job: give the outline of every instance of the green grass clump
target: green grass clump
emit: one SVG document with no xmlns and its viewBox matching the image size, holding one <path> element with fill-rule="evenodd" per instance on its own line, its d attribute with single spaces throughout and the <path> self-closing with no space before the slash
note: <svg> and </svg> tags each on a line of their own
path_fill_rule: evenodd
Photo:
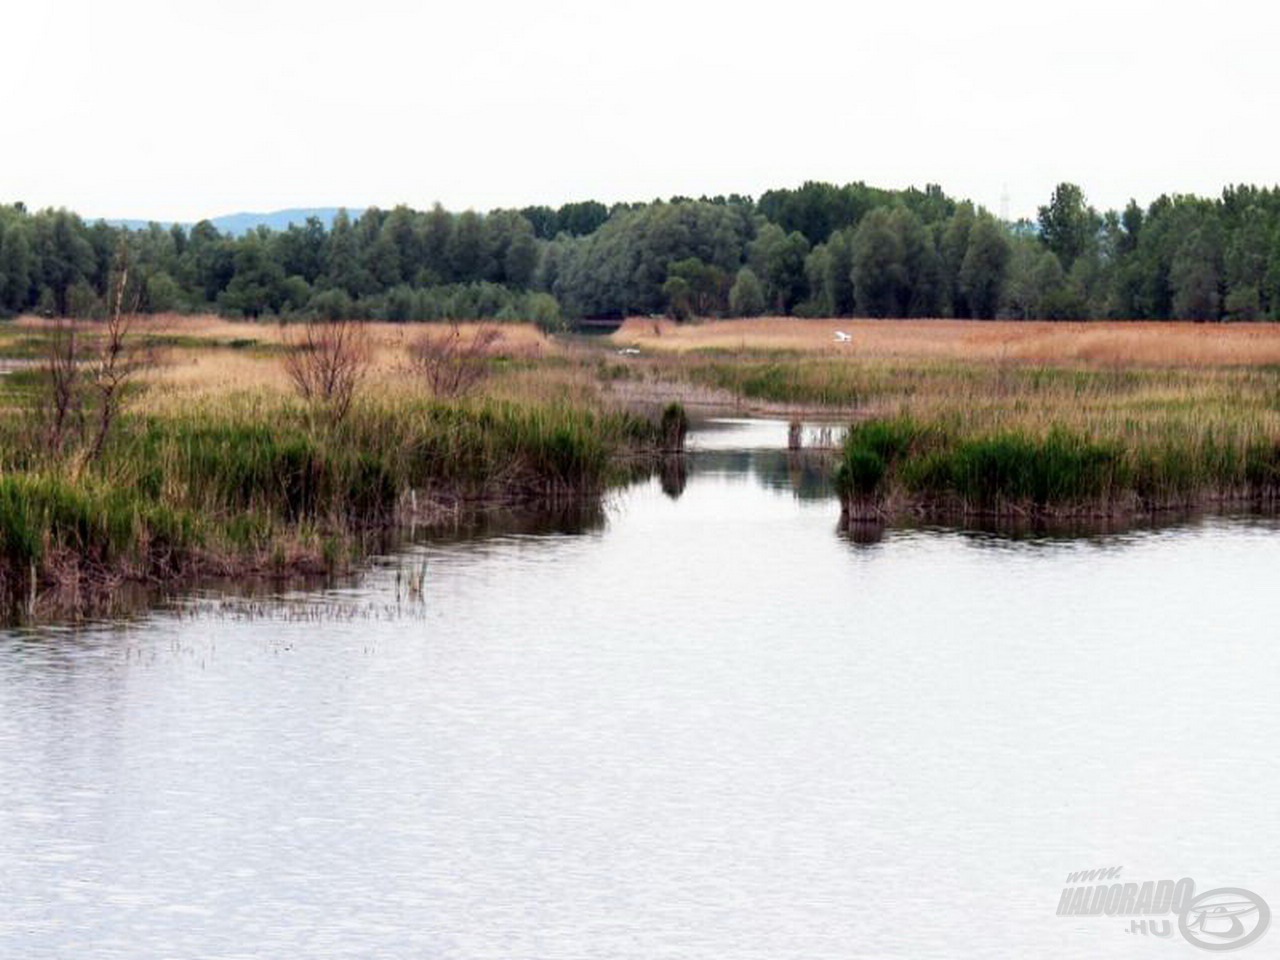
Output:
<svg viewBox="0 0 1280 960">
<path fill-rule="evenodd" d="M 1009 432 L 963 440 L 944 453 L 934 455 L 915 478 L 917 486 L 926 492 L 955 494 L 962 502 L 984 512 L 998 512 L 1007 505 L 1029 505 L 1038 510 L 1111 502 L 1122 465 L 1121 452 L 1114 446 L 1092 441 L 1056 427 L 1044 438 Z"/>
<path fill-rule="evenodd" d="M 735 393 L 752 400 L 799 405 L 847 406 L 864 402 L 873 388 L 866 380 L 863 371 L 848 365 L 800 360 L 787 361 L 712 363 L 691 367 L 687 375 L 696 382 Z"/>
<path fill-rule="evenodd" d="M 144 577 L 160 574 L 164 565 L 178 562 L 202 543 L 202 529 L 192 513 L 146 499 L 134 490 L 93 483 L 75 483 L 56 476 L 19 474 L 0 477 L 0 582 L 9 588 L 27 578 L 32 567 L 47 574 L 56 572 L 59 565 L 91 567 L 117 575 Z"/>
<path fill-rule="evenodd" d="M 1183 507 L 1214 499 L 1274 500 L 1280 493 L 1280 444 L 1214 432 L 1176 431 L 1156 442 L 1139 436 L 1131 443 L 1098 439 L 1055 425 L 1042 434 L 1013 428 L 971 432 L 945 419 L 928 425 L 904 416 L 863 422 L 850 429 L 836 470 L 835 485 L 847 512 L 861 515 L 872 509 L 883 513 L 897 506 L 952 513 L 984 515 L 1096 515 Z"/>
<path fill-rule="evenodd" d="M 905 417 L 891 420 L 875 420 L 859 423 L 850 428 L 844 444 L 843 455 L 837 466 L 834 483 L 837 492 L 845 501 L 875 499 L 882 495 L 891 470 L 924 436 L 924 430 L 911 419 Z"/>
<path fill-rule="evenodd" d="M 103 459 L 90 462 L 78 448 L 56 457 L 32 442 L 39 429 L 19 415 L 0 418 L 0 591 L 11 603 L 27 597 L 33 574 L 38 585 L 68 584 L 108 586 L 123 579 L 158 582 L 203 572 L 288 571 L 292 565 L 326 570 L 369 530 L 396 524 L 409 491 L 422 492 L 428 500 L 512 502 L 590 496 L 653 465 L 672 425 L 623 413 L 595 411 L 565 404 L 447 403 L 407 397 L 402 402 L 364 403 L 337 425 L 294 402 L 208 404 L 176 414 L 126 415 L 116 426 Z"/>
</svg>

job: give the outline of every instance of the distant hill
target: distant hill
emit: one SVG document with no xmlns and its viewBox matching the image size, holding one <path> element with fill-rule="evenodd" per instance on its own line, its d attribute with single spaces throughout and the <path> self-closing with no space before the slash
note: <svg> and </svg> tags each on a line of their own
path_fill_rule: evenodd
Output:
<svg viewBox="0 0 1280 960">
<path fill-rule="evenodd" d="M 265 213 L 238 213 L 212 218 L 211 221 L 218 231 L 238 236 L 264 225 L 273 230 L 285 230 L 292 224 L 303 225 L 308 218 L 315 217 L 320 219 L 328 229 L 341 208 L 337 207 L 323 208 L 294 208 Z M 361 213 L 361 209 L 347 209 L 353 219 Z"/>
<path fill-rule="evenodd" d="M 264 225 L 273 230 L 286 230 L 290 224 L 302 225 L 310 217 L 319 218 L 328 229 L 341 208 L 337 207 L 295 208 L 263 213 L 244 212 L 209 218 L 211 223 L 222 233 L 234 236 L 240 236 Z M 150 222 L 145 220 L 119 219 L 106 221 L 111 225 L 136 230 L 146 228 Z M 348 208 L 348 212 L 354 220 L 363 210 L 358 208 Z M 181 225 L 188 228 L 194 224 L 182 221 Z M 172 224 L 164 223 L 166 227 Z"/>
</svg>

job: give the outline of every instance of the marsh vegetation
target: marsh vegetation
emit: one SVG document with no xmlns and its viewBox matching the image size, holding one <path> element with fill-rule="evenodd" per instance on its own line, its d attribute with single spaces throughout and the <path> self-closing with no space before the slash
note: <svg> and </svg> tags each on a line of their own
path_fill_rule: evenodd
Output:
<svg viewBox="0 0 1280 960">
<path fill-rule="evenodd" d="M 815 461 L 831 475 L 849 517 L 1136 516 L 1218 502 L 1270 506 L 1280 490 L 1280 330 L 1270 325 L 1207 327 L 1188 325 L 838 322 L 852 342 L 833 342 L 836 321 L 764 320 L 681 326 L 655 321 L 629 323 L 610 338 L 551 337 L 529 324 L 428 326 L 320 320 L 287 325 L 176 317 L 132 318 L 118 346 L 120 381 L 106 395 L 93 385 L 114 338 L 110 322 L 25 319 L 0 326 L 0 354 L 28 364 L 0 380 L 5 415 L 0 420 L 0 580 L 10 603 L 31 609 L 79 603 L 124 582 L 167 583 L 195 577 L 316 573 L 349 568 L 372 536 L 402 524 L 456 520 L 477 505 L 579 501 L 655 468 L 676 496 L 684 469 L 661 458 L 682 448 L 691 412 L 740 411 L 795 416 L 811 413 L 853 425 L 842 448 Z"/>
<path fill-rule="evenodd" d="M 168 327 L 138 321 L 115 347 L 112 324 L 27 323 L 5 331 L 7 342 L 43 341 L 47 356 L 4 380 L 5 414 L 0 422 L 0 589 L 11 605 L 79 608 L 125 582 L 165 583 L 200 576 L 281 575 L 341 570 L 357 557 L 367 536 L 404 523 L 437 523 L 472 504 L 554 503 L 599 495 L 606 488 L 651 467 L 672 442 L 671 420 L 613 408 L 591 409 L 568 384 L 531 389 L 513 353 L 491 338 L 469 365 L 506 374 L 503 388 L 469 398 L 435 396 L 397 330 L 328 322 L 287 329 L 236 329 L 262 337 L 201 338 L 195 329 L 177 339 Z M 114 353 L 151 359 L 132 363 L 108 393 L 97 388 L 99 358 Z M 64 361 L 67 342 L 78 344 L 76 362 Z"/>
<path fill-rule="evenodd" d="M 760 407 L 843 413 L 855 423 L 846 442 L 836 483 L 851 517 L 923 512 L 952 518 L 1002 515 L 1133 516 L 1214 503 L 1271 505 L 1280 491 L 1280 329 L 1273 325 L 960 323 L 954 322 L 839 322 L 853 341 L 834 342 L 832 321 L 750 321 L 681 328 L 631 324 L 618 337 L 664 359 L 655 362 L 654 375 L 702 384 Z"/>
</svg>

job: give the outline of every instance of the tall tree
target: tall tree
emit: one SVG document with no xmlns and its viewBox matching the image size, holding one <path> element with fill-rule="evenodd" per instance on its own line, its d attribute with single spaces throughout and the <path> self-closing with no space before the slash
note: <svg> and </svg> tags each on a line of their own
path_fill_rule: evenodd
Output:
<svg viewBox="0 0 1280 960">
<path fill-rule="evenodd" d="M 334 219 L 331 230 L 328 259 L 327 280 L 328 286 L 344 291 L 350 297 L 359 297 L 369 289 L 369 284 L 360 261 L 356 233 L 346 209 L 340 209 Z"/>
<path fill-rule="evenodd" d="M 1056 187 L 1049 204 L 1039 208 L 1038 213 L 1042 242 L 1057 255 L 1064 269 L 1069 271 L 1076 258 L 1083 253 L 1091 240 L 1098 222 L 1097 214 L 1087 204 L 1082 189 L 1075 184 L 1064 182 Z"/>
<path fill-rule="evenodd" d="M 54 311 L 63 316 L 68 312 L 68 291 L 74 284 L 91 280 L 95 275 L 97 262 L 84 225 L 79 217 L 65 210 L 42 211 L 33 219 L 34 235 L 33 247 L 37 265 L 37 282 L 51 292 Z"/>
<path fill-rule="evenodd" d="M 32 253 L 25 226 L 21 221 L 15 220 L 6 227 L 0 221 L 0 310 L 18 312 L 30 306 L 30 297 L 32 270 Z"/>
<path fill-rule="evenodd" d="M 484 222 L 478 213 L 469 210 L 457 217 L 447 250 L 447 258 L 452 279 L 456 282 L 468 282 L 484 279 L 488 271 L 490 262 L 487 250 Z"/>
<path fill-rule="evenodd" d="M 264 239 L 256 234 L 250 234 L 239 245 L 235 258 L 235 275 L 219 298 L 220 304 L 227 309 L 253 318 L 277 310 L 281 302 L 284 272 L 279 263 L 271 257 L 269 249 Z"/>
<path fill-rule="evenodd" d="M 948 316 L 969 317 L 971 312 L 960 285 L 960 271 L 967 252 L 970 234 L 975 220 L 975 213 L 972 203 L 960 203 L 943 229 L 941 244 L 941 257 L 943 269 L 945 301 L 943 305 Z"/>
<path fill-rule="evenodd" d="M 785 314 L 803 298 L 806 286 L 805 259 L 808 253 L 808 242 L 798 230 L 787 234 L 777 224 L 766 224 L 749 247 L 749 260 L 753 269 L 763 282 L 770 308 L 780 314 Z"/>
<path fill-rule="evenodd" d="M 895 227 L 893 216 L 888 208 L 881 207 L 871 211 L 860 223 L 854 235 L 851 275 L 858 313 L 872 317 L 895 317 L 904 315 L 909 299 L 909 276 L 902 234 Z"/>
<path fill-rule="evenodd" d="M 759 279 L 750 267 L 743 267 L 739 271 L 729 294 L 729 304 L 731 316 L 752 317 L 762 314 L 766 307 L 764 289 Z"/>
<path fill-rule="evenodd" d="M 309 284 L 313 284 L 327 270 L 328 244 L 328 233 L 322 221 L 317 217 L 307 217 L 303 226 L 292 224 L 275 238 L 275 254 L 286 274 L 300 276 Z"/>
<path fill-rule="evenodd" d="M 451 276 L 451 268 L 449 262 L 449 250 L 454 229 L 454 217 L 437 202 L 424 217 L 422 240 L 423 264 L 416 282 L 428 284 L 448 282 Z"/>
<path fill-rule="evenodd" d="M 995 318 L 1001 301 L 1011 252 L 1008 238 L 1003 228 L 991 216 L 980 216 L 974 223 L 959 274 L 959 286 L 974 318 L 988 319 Z"/>
<path fill-rule="evenodd" d="M 827 300 L 834 316 L 851 316 L 855 307 L 855 294 L 852 276 L 854 237 L 854 231 L 851 227 L 833 233 L 826 246 L 829 255 L 822 278 Z"/>
<path fill-rule="evenodd" d="M 1221 295 L 1219 290 L 1221 253 L 1218 239 L 1210 228 L 1205 227 L 1195 231 L 1185 238 L 1173 260 L 1170 273 L 1173 290 L 1173 310 L 1176 318 L 1204 321 L 1220 319 Z"/>
</svg>

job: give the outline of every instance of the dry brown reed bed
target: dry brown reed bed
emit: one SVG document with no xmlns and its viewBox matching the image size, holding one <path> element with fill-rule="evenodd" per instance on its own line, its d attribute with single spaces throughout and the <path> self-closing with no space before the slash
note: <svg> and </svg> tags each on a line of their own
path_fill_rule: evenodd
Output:
<svg viewBox="0 0 1280 960">
<path fill-rule="evenodd" d="M 1097 321 L 1075 323 L 1020 321 L 801 319 L 774 317 L 678 325 L 665 319 L 631 318 L 611 337 L 618 346 L 637 346 L 643 350 L 682 353 L 697 351 L 740 352 L 788 351 L 830 357 L 854 357 L 862 359 L 934 360 L 1044 364 L 1187 366 L 1280 364 L 1280 323 L 1229 324 Z M 835 342 L 836 330 L 852 334 L 851 343 Z"/>
<path fill-rule="evenodd" d="M 211 314 L 192 315 L 170 314 L 155 314 L 138 318 L 135 328 L 140 334 L 187 337 L 209 341 L 211 346 L 238 341 L 252 341 L 266 345 L 281 345 L 289 341 L 290 324 L 269 321 L 231 320 Z M 533 324 L 504 323 L 500 325 L 504 343 L 508 349 L 525 352 L 554 351 L 553 342 Z M 361 323 L 375 345 L 387 348 L 403 346 L 424 328 L 425 324 L 404 324 L 377 322 Z M 13 321 L 13 327 L 34 332 L 50 329 L 60 321 L 27 315 Z M 93 321 L 81 321 L 78 328 L 91 333 L 98 325 Z M 461 329 L 468 332 L 483 324 L 462 322 Z"/>
<path fill-rule="evenodd" d="M 159 389 L 148 390 L 139 402 L 144 410 L 158 412 L 195 401 L 236 394 L 279 396 L 289 394 L 293 388 L 280 357 L 283 351 L 291 348 L 290 327 L 282 324 L 239 322 L 205 317 L 160 317 L 142 324 L 138 332 L 160 338 L 178 338 L 179 345 L 165 348 L 162 359 L 143 377 L 145 382 Z M 544 377 L 536 384 L 526 369 L 537 361 L 561 357 L 566 350 L 530 324 L 503 324 L 497 327 L 499 336 L 489 351 L 490 359 L 514 362 L 521 375 L 495 377 L 486 393 L 500 399 L 540 399 L 563 396 L 566 391 L 556 384 L 563 376 Z M 410 358 L 411 346 L 428 329 L 422 324 L 363 323 L 370 359 L 364 385 L 366 392 L 387 396 L 422 393 Z M 469 337 L 481 324 L 459 324 L 462 336 Z M 508 383 L 513 378 L 525 388 Z M 30 326 L 39 330 L 39 320 Z M 254 344 L 268 349 L 253 349 Z"/>
</svg>

